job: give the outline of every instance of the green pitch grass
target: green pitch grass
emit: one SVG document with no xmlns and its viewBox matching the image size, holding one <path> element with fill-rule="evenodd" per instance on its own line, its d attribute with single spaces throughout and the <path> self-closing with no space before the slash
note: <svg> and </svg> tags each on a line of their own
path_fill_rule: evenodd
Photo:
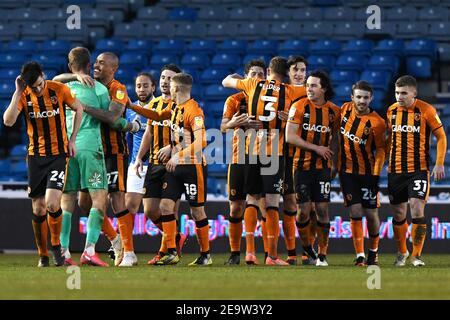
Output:
<svg viewBox="0 0 450 320">
<path fill-rule="evenodd" d="M 228 255 L 220 254 L 213 255 L 213 265 L 206 267 L 190 267 L 186 265 L 197 256 L 185 254 L 178 265 L 161 267 L 147 266 L 146 262 L 152 257 L 147 254 L 138 255 L 140 264 L 132 268 L 115 268 L 81 267 L 81 290 L 69 290 L 66 286 L 69 275 L 63 267 L 57 268 L 53 266 L 42 269 L 36 267 L 38 258 L 34 255 L 0 254 L 0 299 L 181 299 L 322 299 L 450 299 L 450 255 L 424 255 L 427 267 L 415 268 L 409 265 L 403 268 L 393 268 L 394 255 L 382 255 L 380 260 L 381 274 L 381 289 L 368 290 L 367 285 L 369 275 L 366 268 L 352 266 L 353 255 L 329 255 L 328 259 L 330 266 L 326 268 L 311 266 L 280 267 L 248 266 L 242 261 L 240 266 L 223 266 Z M 105 255 L 101 255 L 107 261 L 111 261 Z"/>
</svg>

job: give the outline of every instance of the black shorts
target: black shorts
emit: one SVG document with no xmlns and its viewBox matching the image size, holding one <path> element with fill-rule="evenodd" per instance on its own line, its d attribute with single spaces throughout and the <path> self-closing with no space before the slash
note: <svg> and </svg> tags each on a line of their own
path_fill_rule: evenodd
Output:
<svg viewBox="0 0 450 320">
<path fill-rule="evenodd" d="M 108 193 L 119 192 L 117 191 L 126 192 L 126 186 L 128 163 L 128 154 L 114 154 L 112 155 L 105 155 L 105 161 L 107 173 L 108 183 Z"/>
<path fill-rule="evenodd" d="M 430 183 L 429 172 L 425 171 L 419 171 L 421 172 L 413 173 L 402 174 L 390 173 L 388 175 L 388 189 L 389 199 L 391 204 L 398 204 L 402 203 L 407 202 L 409 198 L 416 198 L 421 199 L 426 201 L 428 197 L 429 193 Z"/>
<path fill-rule="evenodd" d="M 285 157 L 285 171 L 283 189 L 282 194 L 285 195 L 294 194 L 295 192 L 294 188 L 293 169 L 293 157 Z"/>
<path fill-rule="evenodd" d="M 296 198 L 298 204 L 308 202 L 330 202 L 331 180 L 331 169 L 318 169 L 316 170 L 309 170 L 305 171 L 301 170 L 296 170 L 294 174 L 294 178 Z"/>
<path fill-rule="evenodd" d="M 284 172 L 284 157 L 280 156 L 276 158 L 276 163 L 262 164 L 258 156 L 256 164 L 250 164 L 247 160 L 245 169 L 245 186 L 244 190 L 246 194 L 281 194 L 283 186 Z"/>
<path fill-rule="evenodd" d="M 344 198 L 344 205 L 348 207 L 355 204 L 361 203 L 363 208 L 372 209 L 378 208 L 380 206 L 379 201 L 379 193 L 378 195 L 379 188 L 378 184 L 379 178 L 372 175 L 366 175 L 352 174 L 341 172 L 339 175 L 343 194 Z"/>
<path fill-rule="evenodd" d="M 230 164 L 228 168 L 228 190 L 229 200 L 231 201 L 246 200 L 246 194 L 244 190 L 245 184 L 245 164 Z"/>
<path fill-rule="evenodd" d="M 153 164 L 149 163 L 147 171 L 144 182 L 144 188 L 143 192 L 144 194 L 143 198 L 156 198 L 160 199 L 162 194 L 162 188 L 165 180 L 165 176 L 167 171 L 165 165 Z"/>
<path fill-rule="evenodd" d="M 180 199 L 182 194 L 185 193 L 186 199 L 191 207 L 198 207 L 203 206 L 206 200 L 207 190 L 207 166 L 200 164 L 186 164 L 182 165 L 177 165 L 174 172 L 167 172 L 162 188 L 162 193 L 161 198 L 173 200 L 175 202 Z"/>
<path fill-rule="evenodd" d="M 28 196 L 31 198 L 35 198 L 45 196 L 46 189 L 52 189 L 63 190 L 65 181 L 65 176 L 68 159 L 66 155 L 50 156 L 33 156 L 27 155 L 28 179 Z"/>
</svg>

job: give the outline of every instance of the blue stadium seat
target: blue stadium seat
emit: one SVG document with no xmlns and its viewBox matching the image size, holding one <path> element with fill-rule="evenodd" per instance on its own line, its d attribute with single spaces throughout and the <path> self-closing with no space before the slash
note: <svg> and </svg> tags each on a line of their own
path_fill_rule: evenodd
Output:
<svg viewBox="0 0 450 320">
<path fill-rule="evenodd" d="M 20 33 L 21 27 L 19 23 L 14 23 L 8 22 L 10 23 L 5 22 L 1 22 L 0 25 L 0 41 L 9 41 L 17 38 Z"/>
<path fill-rule="evenodd" d="M 204 38 L 206 34 L 207 26 L 208 25 L 204 22 L 196 22 L 182 21 L 177 23 L 174 37 L 186 40 L 190 40 L 196 38 Z"/>
<path fill-rule="evenodd" d="M 222 40 L 226 39 L 231 35 L 229 34 L 233 35 L 237 34 L 238 30 L 238 24 L 233 22 L 223 22 L 219 21 L 221 22 L 210 22 L 207 28 L 207 37 L 211 39 L 218 40 Z"/>
<path fill-rule="evenodd" d="M 182 66 L 182 72 L 190 74 L 193 78 L 194 84 L 198 84 L 200 81 L 200 72 L 198 68 L 194 67 L 187 66 L 183 65 L 180 61 L 180 63 Z"/>
<path fill-rule="evenodd" d="M 444 21 L 448 20 L 449 14 L 448 8 L 442 7 L 432 7 L 428 6 L 420 9 L 419 8 L 418 16 L 419 20 L 426 21 Z"/>
<path fill-rule="evenodd" d="M 324 8 L 323 15 L 323 19 L 327 21 L 352 21 L 354 18 L 355 14 L 355 10 L 346 6 L 347 7 L 334 7 Z"/>
<path fill-rule="evenodd" d="M 208 7 L 203 7 L 199 9 L 197 18 L 198 20 L 209 21 L 227 21 L 228 19 L 228 11 L 225 7 L 219 6 L 206 6 Z"/>
<path fill-rule="evenodd" d="M 350 98 L 352 93 L 352 83 L 345 83 L 338 85 L 335 89 L 335 95 L 336 93 L 335 99 L 338 100 L 345 101 L 349 101 Z"/>
<path fill-rule="evenodd" d="M 330 77 L 334 86 L 342 83 L 355 83 L 359 78 L 359 74 L 357 71 L 343 70 L 338 70 L 334 69 L 330 74 Z"/>
<path fill-rule="evenodd" d="M 407 57 L 406 64 L 407 69 L 407 73 L 415 77 L 422 78 L 427 78 L 431 77 L 431 62 L 430 58 L 426 57 L 422 57 L 418 56 L 420 57 Z"/>
<path fill-rule="evenodd" d="M 352 39 L 354 40 L 349 40 L 344 46 L 342 50 L 344 52 L 355 52 L 361 54 L 363 54 L 369 56 L 371 53 L 374 46 L 374 44 L 372 40 L 366 39 Z"/>
<path fill-rule="evenodd" d="M 144 31 L 144 36 L 150 38 L 154 40 L 165 39 L 173 37 L 175 33 L 175 25 L 171 22 L 166 21 L 164 22 L 155 21 L 147 25 L 147 26 Z"/>
<path fill-rule="evenodd" d="M 128 83 L 133 81 L 135 76 L 137 75 L 136 71 L 128 66 L 124 66 L 121 64 L 120 68 L 116 71 L 115 78 L 119 80 L 120 82 L 124 83 Z"/>
<path fill-rule="evenodd" d="M 371 103 L 371 107 L 376 110 L 383 110 L 384 113 L 387 106 L 384 101 L 384 100 L 386 96 L 386 89 L 374 88 L 373 93 L 373 100 Z"/>
<path fill-rule="evenodd" d="M 201 87 L 197 84 L 195 84 L 195 80 L 191 90 L 191 95 L 197 102 L 201 100 L 202 98 L 202 91 Z"/>
<path fill-rule="evenodd" d="M 186 21 L 184 20 L 191 21 L 195 21 L 197 17 L 197 11 L 194 9 L 186 7 L 182 7 L 184 8 L 174 8 L 169 11 L 168 17 L 170 20 L 177 21 Z"/>
<path fill-rule="evenodd" d="M 247 40 L 240 39 L 238 40 L 225 40 L 220 44 L 218 46 L 218 52 L 224 53 L 239 54 L 243 54 L 246 52 L 248 44 Z"/>
<path fill-rule="evenodd" d="M 113 52 L 119 55 L 123 50 L 125 47 L 125 43 L 122 39 L 114 38 L 111 38 L 107 39 L 102 39 L 98 40 L 95 46 L 95 49 L 102 52 L 108 51 Z"/>
<path fill-rule="evenodd" d="M 429 37 L 434 39 L 437 40 L 444 40 L 444 41 L 448 39 L 448 30 L 450 30 L 450 22 L 446 21 L 432 21 L 428 24 L 430 24 L 430 28 L 428 34 Z"/>
<path fill-rule="evenodd" d="M 280 43 L 278 47 L 278 53 L 279 55 L 287 57 L 293 55 L 301 55 L 305 56 L 309 55 L 309 42 L 310 41 L 302 39 L 304 40 L 287 40 Z"/>
<path fill-rule="evenodd" d="M 71 30 L 66 28 L 56 28 L 56 39 L 59 39 L 71 41 L 73 44 L 81 46 L 85 45 L 85 43 L 87 43 L 89 39 L 89 32 L 90 34 L 89 26 L 81 24 L 81 29 L 75 29 Z"/>
<path fill-rule="evenodd" d="M 55 38 L 55 26 L 53 22 L 37 22 L 33 23 L 29 23 L 26 27 L 22 28 L 21 36 L 23 39 L 27 39 L 37 41 L 44 41 Z"/>
<path fill-rule="evenodd" d="M 403 40 L 399 39 L 385 39 L 380 41 L 374 49 L 374 52 L 378 53 L 389 54 L 393 54 L 402 57 L 404 54 L 404 44 Z"/>
<path fill-rule="evenodd" d="M 388 21 L 415 21 L 417 17 L 417 10 L 415 7 L 411 6 L 399 6 L 395 7 L 384 9 L 387 10 L 386 17 Z"/>
<path fill-rule="evenodd" d="M 144 31 L 144 27 L 142 23 L 135 21 L 136 22 L 127 23 L 123 23 L 115 24 L 114 29 L 114 36 L 118 38 L 122 39 L 126 41 L 132 39 L 139 39 L 143 37 Z"/>
<path fill-rule="evenodd" d="M 180 39 L 162 39 L 154 46 L 153 51 L 155 53 L 170 53 L 177 54 L 182 53 L 185 47 L 185 41 Z"/>
<path fill-rule="evenodd" d="M 14 82 L 2 82 L 4 83 L 0 84 L 0 99 L 11 99 L 11 97 L 15 90 L 15 86 Z"/>
<path fill-rule="evenodd" d="M 228 20 L 233 21 L 246 21 L 246 22 L 254 20 L 255 18 L 259 16 L 260 9 L 248 6 L 247 7 L 241 6 L 237 6 L 235 7 L 231 7 L 229 11 Z"/>
<path fill-rule="evenodd" d="M 3 69 L 4 68 L 0 69 L 0 81 L 5 82 L 11 82 L 9 81 L 15 82 L 15 78 L 20 74 L 20 68 L 9 68 Z"/>
<path fill-rule="evenodd" d="M 67 55 L 70 50 L 72 46 L 70 42 L 65 40 L 47 40 L 49 41 L 45 41 L 39 46 L 39 51 L 48 53 L 55 54 Z"/>
<path fill-rule="evenodd" d="M 336 62 L 336 67 L 341 69 L 344 70 L 353 70 L 360 71 L 365 67 L 366 63 L 366 59 L 364 55 L 356 53 L 350 52 L 346 53 L 344 53 L 339 56 Z"/>
<path fill-rule="evenodd" d="M 10 159 L 14 161 L 17 160 L 25 159 L 25 158 L 27 154 L 27 145 L 23 144 L 19 144 L 21 145 L 16 145 L 11 149 L 10 154 Z"/>
<path fill-rule="evenodd" d="M 21 67 L 28 59 L 29 61 L 28 56 L 24 54 L 7 53 L 5 54 L 0 54 L 0 65 L 4 68 L 21 68 Z"/>
<path fill-rule="evenodd" d="M 153 46 L 153 42 L 149 40 L 137 39 L 131 39 L 126 46 L 126 51 L 128 52 L 132 51 L 136 51 L 148 53 L 152 51 Z"/>
<path fill-rule="evenodd" d="M 336 21 L 333 31 L 333 39 L 340 40 L 349 40 L 351 39 L 363 37 L 364 33 L 364 29 L 362 28 L 361 27 L 361 23 L 357 21 Z"/>
<path fill-rule="evenodd" d="M 437 48 L 436 43 L 434 40 L 426 39 L 415 39 L 405 45 L 405 54 L 409 55 L 410 56 L 423 56 L 428 57 L 432 59 L 435 59 L 437 51 Z"/>
<path fill-rule="evenodd" d="M 221 68 L 211 67 L 206 69 L 202 72 L 200 76 L 200 80 L 202 84 L 214 84 L 221 83 L 221 82 L 225 77 L 231 73 L 229 69 L 225 68 Z"/>
<path fill-rule="evenodd" d="M 285 8 L 277 7 L 279 8 L 266 8 L 261 10 L 259 14 L 259 20 L 264 21 L 267 23 L 270 23 L 278 21 L 281 22 L 288 21 L 291 19 L 292 15 L 292 10 Z"/>
<path fill-rule="evenodd" d="M 248 63 L 252 60 L 257 59 L 261 59 L 266 63 L 264 64 L 268 65 L 272 57 L 271 55 L 258 54 L 254 53 L 255 54 L 249 54 L 245 55 L 242 61 L 242 65 L 246 65 Z"/>
<path fill-rule="evenodd" d="M 418 37 L 426 36 L 428 33 L 428 23 L 424 22 L 412 21 L 398 21 L 397 26 L 396 37 L 406 39 L 410 39 Z"/>
<path fill-rule="evenodd" d="M 371 56 L 368 62 L 367 67 L 368 67 L 372 69 L 383 70 L 387 70 L 391 72 L 395 73 L 398 71 L 399 67 L 399 60 L 396 56 L 392 55 L 377 54 L 372 56 Z"/>
<path fill-rule="evenodd" d="M 396 36 L 397 28 L 397 24 L 396 22 L 392 22 L 386 21 L 381 18 L 381 23 L 380 28 L 370 29 L 365 26 L 365 25 L 361 28 L 364 28 L 364 37 L 371 38 L 375 38 L 386 37 L 391 38 Z M 384 13 L 383 9 L 381 12 Z M 367 15 L 366 18 L 367 20 Z"/>
<path fill-rule="evenodd" d="M 391 75 L 392 75 L 389 71 L 383 70 L 366 70 L 362 72 L 360 79 L 369 82 L 373 88 L 378 88 L 382 89 L 387 90 L 389 84 L 391 79 Z"/>
<path fill-rule="evenodd" d="M 202 53 L 211 55 L 216 52 L 217 42 L 214 40 L 207 40 L 193 39 L 187 47 L 187 51 L 188 50 L 192 52 Z"/>
<path fill-rule="evenodd" d="M 278 41 L 276 40 L 255 40 L 254 42 L 250 43 L 247 49 L 247 53 L 253 54 L 266 55 L 274 55 L 277 49 L 278 45 Z"/>
<path fill-rule="evenodd" d="M 207 110 L 212 112 L 212 113 L 215 117 L 218 116 L 222 116 L 224 107 L 224 102 L 222 101 L 213 101 L 207 104 Z"/>
<path fill-rule="evenodd" d="M 330 72 L 334 66 L 334 60 L 333 56 L 329 55 L 312 55 L 308 57 L 308 69 L 312 71 L 312 70 L 319 69 L 323 70 L 327 72 Z"/>
<path fill-rule="evenodd" d="M 178 59 L 177 55 L 173 54 L 165 53 L 167 54 L 155 54 L 151 56 L 150 63 L 150 68 L 160 69 L 163 65 L 172 63 L 177 64 L 178 64 Z"/>
<path fill-rule="evenodd" d="M 2 0 L 0 3 L 0 8 L 10 9 L 23 8 L 27 6 L 29 1 L 27 0 Z"/>
<path fill-rule="evenodd" d="M 86 0 L 93 4 L 95 4 L 97 8 L 102 8 L 112 10 L 127 12 L 128 10 L 128 3 L 120 0 Z"/>
<path fill-rule="evenodd" d="M 1 176 L 8 175 L 10 173 L 10 169 L 11 163 L 9 159 L 1 159 L 0 162 L 0 174 Z"/>
<path fill-rule="evenodd" d="M 25 24 L 29 24 L 35 22 L 39 22 L 41 19 L 41 10 L 40 10 L 33 8 L 21 8 L 19 9 L 9 10 L 7 17 L 9 21 L 16 21 L 21 22 Z"/>
<path fill-rule="evenodd" d="M 44 75 L 45 79 L 50 80 L 51 80 L 57 75 L 60 73 L 53 69 L 46 69 L 48 70 L 44 70 Z"/>
<path fill-rule="evenodd" d="M 108 15 L 109 11 L 105 9 L 95 8 L 86 8 L 81 11 L 82 15 L 83 23 L 87 24 L 90 27 L 100 27 L 105 29 L 110 26 L 109 25 L 109 19 Z M 117 19 L 114 23 L 118 23 L 124 19 Z"/>
<path fill-rule="evenodd" d="M 438 46 L 439 57 L 441 61 L 450 62 L 450 43 L 439 43 Z"/>
<path fill-rule="evenodd" d="M 218 53 L 213 56 L 211 63 L 213 66 L 218 67 L 230 68 L 234 68 L 238 65 L 239 65 L 241 60 L 239 56 L 235 54 L 219 53 Z"/>
<path fill-rule="evenodd" d="M 11 164 L 11 174 L 15 176 L 17 180 L 18 181 L 22 181 L 26 180 L 28 173 L 28 167 L 25 161 L 23 160 L 24 161 L 19 161 Z"/>
<path fill-rule="evenodd" d="M 138 69 L 142 69 L 143 68 L 147 65 L 148 61 L 148 57 L 145 53 L 133 52 L 124 52 L 120 57 L 120 65 L 126 67 Z"/>
<path fill-rule="evenodd" d="M 207 177 L 207 193 L 210 194 L 216 194 L 217 191 L 216 186 L 216 178 L 211 177 Z"/>
<path fill-rule="evenodd" d="M 293 20 L 297 21 L 310 23 L 312 21 L 322 21 L 323 19 L 322 9 L 315 7 L 307 7 L 305 8 L 301 8 L 294 10 L 293 9 L 292 18 Z"/>
<path fill-rule="evenodd" d="M 204 90 L 204 92 L 203 97 L 208 100 L 220 100 L 224 101 L 227 97 L 237 92 L 236 91 L 236 90 L 225 88 L 220 84 L 212 84 L 207 86 Z"/>
<path fill-rule="evenodd" d="M 316 39 L 323 38 L 331 36 L 333 31 L 334 25 L 330 22 L 323 22 L 319 21 L 317 22 L 313 22 L 306 24 L 304 24 L 302 29 L 300 33 L 299 33 L 303 38 L 310 39 Z"/>
<path fill-rule="evenodd" d="M 325 54 L 337 56 L 340 52 L 341 48 L 341 44 L 339 41 L 326 39 L 321 39 L 311 44 L 309 50 L 311 54 L 318 55 Z"/>
<path fill-rule="evenodd" d="M 35 41 L 29 40 L 14 40 L 16 41 L 11 41 L 5 45 L 5 50 L 13 52 L 28 54 L 30 54 L 37 50 L 37 44 Z"/>
<path fill-rule="evenodd" d="M 209 65 L 209 60 L 210 60 L 207 54 L 201 53 L 191 52 L 187 52 L 182 56 L 181 61 L 181 65 L 184 67 L 189 67 L 193 68 L 206 69 Z"/>
<path fill-rule="evenodd" d="M 237 36 L 243 38 L 248 39 L 252 39 L 254 40 L 263 38 L 268 34 L 269 30 L 269 25 L 263 22 L 257 21 L 251 21 L 251 22 L 240 24 L 238 29 Z"/>
<path fill-rule="evenodd" d="M 137 11 L 137 20 L 140 21 L 147 21 L 151 22 L 156 21 L 165 21 L 167 18 L 168 14 L 168 10 L 162 7 L 158 6 L 149 6 L 141 8 Z"/>
<path fill-rule="evenodd" d="M 36 61 L 41 64 L 44 70 L 52 69 L 56 71 L 62 71 L 65 67 L 67 64 L 67 58 L 66 56 L 47 54 L 43 53 L 39 53 L 32 56 L 31 59 L 32 60 Z"/>
<path fill-rule="evenodd" d="M 270 24 L 269 33 L 270 38 L 275 38 L 281 40 L 290 39 L 297 35 L 299 30 L 301 30 L 301 24 L 299 23 L 291 22 L 288 21 L 284 22 L 275 22 Z"/>
</svg>

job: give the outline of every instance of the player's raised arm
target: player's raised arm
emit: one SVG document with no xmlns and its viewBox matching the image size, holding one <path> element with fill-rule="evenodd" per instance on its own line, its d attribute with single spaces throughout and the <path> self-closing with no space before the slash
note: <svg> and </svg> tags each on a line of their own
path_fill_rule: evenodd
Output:
<svg viewBox="0 0 450 320">
<path fill-rule="evenodd" d="M 381 119 L 378 125 L 375 126 L 373 131 L 376 150 L 375 151 L 375 161 L 374 166 L 373 175 L 380 176 L 382 168 L 386 158 L 387 151 L 386 132 L 386 126 L 383 120 Z"/>
<path fill-rule="evenodd" d="M 234 88 L 238 89 L 238 80 L 240 79 L 244 79 L 240 75 L 235 73 L 235 74 L 228 75 L 222 82 L 222 85 L 227 88 Z"/>
<path fill-rule="evenodd" d="M 74 112 L 75 110 L 75 115 L 73 119 L 72 128 L 72 133 L 69 142 L 69 155 L 72 157 L 76 156 L 75 155 L 75 145 L 76 137 L 78 133 L 81 123 L 83 116 L 83 106 L 78 99 L 74 99 L 76 100 L 71 104 L 69 106 Z"/>
<path fill-rule="evenodd" d="M 160 111 L 158 111 L 142 107 L 138 105 L 132 104 L 130 100 L 129 102 L 128 100 L 127 107 L 135 112 L 140 115 L 149 119 L 155 120 L 158 121 L 169 119 L 171 118 L 171 108 L 166 108 Z"/>
<path fill-rule="evenodd" d="M 89 87 L 94 87 L 95 85 L 95 81 L 90 75 L 84 74 L 64 73 L 59 75 L 58 75 L 53 78 L 53 81 L 55 81 L 63 83 L 67 83 L 71 81 L 78 81 L 85 85 Z"/>
<path fill-rule="evenodd" d="M 4 124 L 9 127 L 14 125 L 23 107 L 24 102 L 21 94 L 25 91 L 26 87 L 26 83 L 22 80 L 20 76 L 17 76 L 15 80 L 15 86 L 16 88 L 9 105 L 5 111 L 3 117 Z"/>
<path fill-rule="evenodd" d="M 441 128 L 436 129 L 433 133 L 437 139 L 437 146 L 436 163 L 432 173 L 432 174 L 437 182 L 438 181 L 444 178 L 445 176 L 444 164 L 446 151 L 447 149 L 447 140 L 445 132 L 443 127 L 439 127 Z"/>
</svg>

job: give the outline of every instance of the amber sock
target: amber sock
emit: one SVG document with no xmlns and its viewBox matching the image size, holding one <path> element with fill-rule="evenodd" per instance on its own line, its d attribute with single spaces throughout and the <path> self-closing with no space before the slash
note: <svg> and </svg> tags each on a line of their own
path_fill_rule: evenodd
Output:
<svg viewBox="0 0 450 320">
<path fill-rule="evenodd" d="M 309 238 L 309 242 L 311 246 L 314 246 L 316 240 L 317 228 L 317 216 L 315 212 L 316 211 L 311 211 L 310 214 L 310 223 L 309 225 L 310 229 Z"/>
<path fill-rule="evenodd" d="M 323 223 L 319 221 L 317 221 L 317 229 L 319 254 L 326 255 L 327 253 L 329 236 L 330 224 L 329 222 L 325 223 Z"/>
<path fill-rule="evenodd" d="M 407 219 L 405 219 L 401 221 L 397 221 L 393 219 L 392 221 L 394 234 L 394 239 L 395 239 L 397 243 L 398 251 L 403 254 L 406 254 L 407 251 L 406 236 L 408 228 L 408 224 L 406 220 Z"/>
<path fill-rule="evenodd" d="M 277 248 L 279 233 L 279 213 L 277 207 L 267 207 L 266 212 L 266 221 L 267 233 L 268 249 L 268 253 L 270 257 L 277 257 Z"/>
<path fill-rule="evenodd" d="M 362 217 L 358 218 L 351 218 L 351 227 L 353 243 L 356 255 L 364 255 L 364 237 L 363 232 Z"/>
<path fill-rule="evenodd" d="M 372 251 L 378 251 L 379 239 L 379 233 L 375 234 L 377 235 L 373 235 L 369 234 L 369 249 Z"/>
<path fill-rule="evenodd" d="M 48 227 L 50 231 L 51 239 L 51 245 L 54 246 L 60 245 L 60 237 L 62 226 L 62 212 L 61 208 L 55 212 L 53 212 L 47 211 L 47 219 Z"/>
<path fill-rule="evenodd" d="M 268 253 L 268 247 L 267 232 L 266 219 L 267 218 L 263 217 L 261 219 L 261 230 L 263 241 L 263 243 L 264 251 L 267 256 Z"/>
<path fill-rule="evenodd" d="M 46 215 L 42 216 L 37 216 L 33 214 L 32 217 L 32 225 L 34 233 L 35 240 L 38 251 L 39 256 L 48 256 L 48 250 L 47 246 L 48 240 L 48 228 L 46 220 Z"/>
<path fill-rule="evenodd" d="M 171 215 L 162 215 L 161 218 L 163 230 L 163 237 L 162 241 L 166 244 L 167 250 L 176 250 L 176 234 L 177 232 L 175 216 L 174 214 L 169 214 Z"/>
<path fill-rule="evenodd" d="M 421 218 L 416 218 L 412 219 L 412 224 L 411 237 L 413 245 L 413 249 L 412 254 L 413 257 L 420 257 L 422 252 L 423 247 L 426 235 L 427 228 L 425 216 Z"/>
<path fill-rule="evenodd" d="M 209 246 L 209 223 L 207 218 L 203 219 L 195 222 L 196 226 L 196 232 L 201 254 L 208 254 L 210 249 Z"/>
<path fill-rule="evenodd" d="M 283 225 L 284 239 L 287 251 L 288 251 L 288 256 L 291 257 L 295 257 L 296 255 L 296 236 L 295 238 L 296 232 L 295 234 L 296 228 L 296 211 L 291 212 L 289 211 L 284 210 L 283 219 Z"/>
<path fill-rule="evenodd" d="M 257 217 L 258 207 L 254 205 L 247 205 L 247 206 L 244 213 L 244 221 L 246 236 L 246 252 L 249 253 L 255 253 L 255 248 L 254 233 L 256 228 L 257 222 Z"/>
<path fill-rule="evenodd" d="M 114 214 L 118 221 L 120 235 L 121 237 L 125 253 L 126 252 L 134 251 L 133 238 L 133 226 L 134 214 L 130 213 L 128 209 L 125 210 Z"/>
<path fill-rule="evenodd" d="M 243 229 L 242 226 L 242 218 L 237 218 L 229 217 L 229 241 L 231 252 L 240 253 L 240 248 Z"/>
<path fill-rule="evenodd" d="M 105 214 L 103 221 L 102 228 L 103 233 L 105 234 L 109 241 L 113 241 L 117 237 L 117 233 L 112 224 L 111 221 L 107 215 Z"/>
</svg>

